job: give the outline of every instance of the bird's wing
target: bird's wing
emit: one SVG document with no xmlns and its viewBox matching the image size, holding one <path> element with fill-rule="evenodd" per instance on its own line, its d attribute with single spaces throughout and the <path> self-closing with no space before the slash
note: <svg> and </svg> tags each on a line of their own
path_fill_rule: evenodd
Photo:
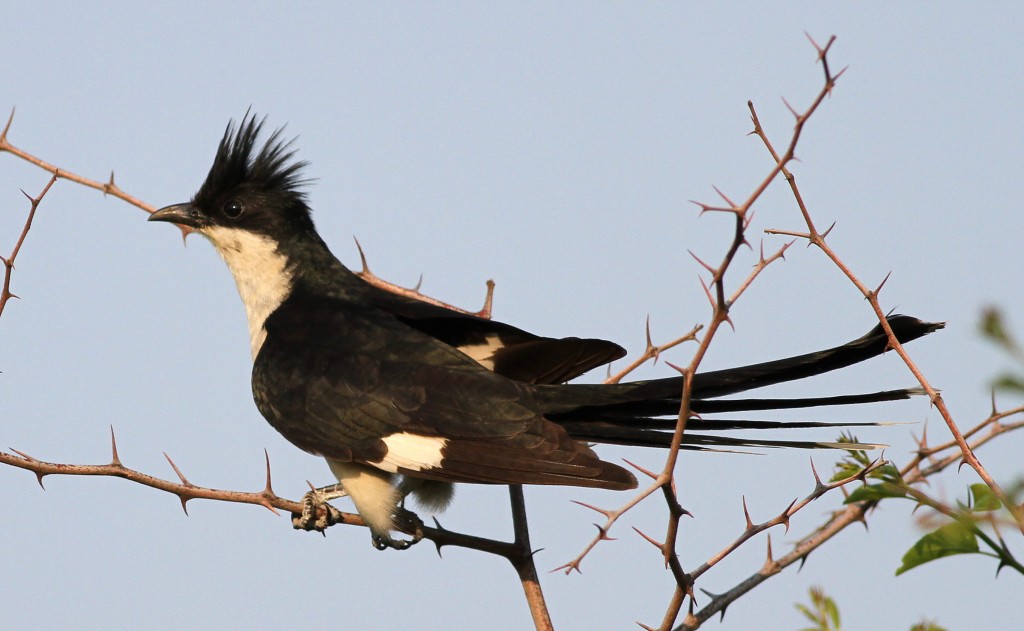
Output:
<svg viewBox="0 0 1024 631">
<path fill-rule="evenodd" d="M 368 294 L 372 305 L 391 314 L 409 326 L 459 350 L 489 369 L 511 379 L 525 383 L 555 384 L 569 381 L 596 367 L 604 365 L 624 356 L 627 352 L 617 344 L 606 340 L 571 337 L 565 338 L 553 338 L 538 336 L 510 325 L 373 288 Z"/>
<path fill-rule="evenodd" d="M 626 470 L 600 461 L 590 449 L 571 439 L 565 430 L 540 416 L 530 388 L 490 371 L 447 344 L 375 308 L 295 292 L 266 321 L 267 337 L 253 366 L 253 392 L 260 411 L 288 440 L 307 451 L 337 460 L 360 462 L 393 472 L 446 481 L 498 483 L 563 484 L 630 489 L 636 481 Z"/>
</svg>

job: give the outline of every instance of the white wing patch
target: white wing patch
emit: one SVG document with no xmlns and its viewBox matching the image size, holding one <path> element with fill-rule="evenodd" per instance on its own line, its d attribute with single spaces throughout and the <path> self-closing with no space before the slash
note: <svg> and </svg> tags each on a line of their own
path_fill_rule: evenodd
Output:
<svg viewBox="0 0 1024 631">
<path fill-rule="evenodd" d="M 504 347 L 505 344 L 496 333 L 486 336 L 484 343 L 458 346 L 458 350 L 467 355 L 489 370 L 494 370 L 494 365 L 493 356 L 496 351 Z"/>
<path fill-rule="evenodd" d="M 400 468 L 412 471 L 419 471 L 432 468 L 440 468 L 443 458 L 442 451 L 447 444 L 447 439 L 438 437 L 431 437 L 402 432 L 390 435 L 382 439 L 388 450 L 382 462 L 374 465 L 386 471 L 395 472 Z"/>
<path fill-rule="evenodd" d="M 275 243 L 269 238 L 239 229 L 216 226 L 211 226 L 201 231 L 213 244 L 231 271 L 246 310 L 249 327 L 252 357 L 255 359 L 266 337 L 265 320 L 287 297 L 292 290 L 293 276 L 287 265 L 287 258 L 278 251 Z"/>
</svg>

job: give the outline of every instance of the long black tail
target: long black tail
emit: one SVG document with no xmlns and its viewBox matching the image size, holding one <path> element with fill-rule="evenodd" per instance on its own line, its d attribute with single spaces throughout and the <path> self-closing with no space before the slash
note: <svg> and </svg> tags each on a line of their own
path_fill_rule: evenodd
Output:
<svg viewBox="0 0 1024 631">
<path fill-rule="evenodd" d="M 681 402 L 682 376 L 619 384 L 578 384 L 535 386 L 549 419 L 560 424 L 576 439 L 592 442 L 665 447 L 669 445 Z M 902 389 L 860 394 L 807 398 L 753 398 L 719 399 L 726 396 L 784 382 L 802 379 L 846 367 L 880 355 L 888 348 L 886 336 L 879 325 L 864 336 L 837 347 L 774 361 L 696 374 L 693 386 L 692 411 L 697 414 L 860 404 L 905 399 L 922 392 L 918 389 Z M 837 448 L 843 445 L 828 442 L 738 438 L 691 433 L 740 429 L 783 429 L 872 425 L 876 423 L 800 422 L 779 422 L 756 420 L 713 420 L 696 417 L 688 421 L 684 447 L 692 449 L 758 447 Z M 887 321 L 902 344 L 911 341 L 944 327 L 944 323 L 928 323 L 909 316 L 893 315 Z"/>
</svg>

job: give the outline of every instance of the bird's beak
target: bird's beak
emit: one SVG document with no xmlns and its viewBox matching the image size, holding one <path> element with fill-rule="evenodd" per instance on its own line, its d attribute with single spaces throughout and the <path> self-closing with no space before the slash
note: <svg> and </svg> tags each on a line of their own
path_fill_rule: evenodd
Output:
<svg viewBox="0 0 1024 631">
<path fill-rule="evenodd" d="M 165 207 L 151 214 L 147 221 L 161 221 L 173 223 L 193 229 L 197 229 L 201 227 L 203 223 L 203 216 L 195 206 L 190 203 L 185 203 Z"/>
</svg>

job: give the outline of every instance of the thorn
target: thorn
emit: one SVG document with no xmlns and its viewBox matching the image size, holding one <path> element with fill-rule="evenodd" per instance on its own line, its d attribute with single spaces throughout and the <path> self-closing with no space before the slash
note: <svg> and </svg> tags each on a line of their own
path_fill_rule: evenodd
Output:
<svg viewBox="0 0 1024 631">
<path fill-rule="evenodd" d="M 705 293 L 705 295 L 712 309 L 716 309 L 716 304 L 715 299 L 711 292 L 709 288 L 702 279 L 699 279 L 702 287 Z"/>
<path fill-rule="evenodd" d="M 682 375 L 687 375 L 687 369 L 667 361 L 664 363 L 678 372 Z"/>
<path fill-rule="evenodd" d="M 882 288 L 886 283 L 889 279 L 893 271 L 889 271 L 878 286 L 876 288 L 873 293 L 876 297 L 878 295 Z"/>
<path fill-rule="evenodd" d="M 361 263 L 362 269 L 362 274 L 369 274 L 371 273 L 368 267 L 367 260 L 364 252 L 357 238 L 353 236 L 358 251 Z"/>
<path fill-rule="evenodd" d="M 640 472 L 644 474 L 653 479 L 657 479 L 658 475 L 649 470 L 642 467 L 624 458 L 623 461 Z"/>
<path fill-rule="evenodd" d="M 599 531 L 599 540 L 606 541 L 615 541 L 616 538 L 609 537 L 605 528 L 595 523 L 594 525 Z"/>
<path fill-rule="evenodd" d="M 601 514 L 607 518 L 611 519 L 612 515 L 611 512 L 580 501 L 575 500 L 571 500 L 571 502 L 592 510 Z"/>
<path fill-rule="evenodd" d="M 798 500 L 798 498 L 793 500 L 789 506 L 785 510 L 782 515 L 782 522 L 784 526 L 784 530 L 788 535 L 788 531 L 790 524 L 790 519 L 791 515 L 790 512 Z"/>
<path fill-rule="evenodd" d="M 168 455 L 164 451 L 163 454 L 171 466 L 174 471 L 178 476 L 181 481 L 182 485 L 188 488 L 192 488 L 194 485 L 189 482 L 176 465 Z M 184 506 L 184 499 L 183 504 Z"/>
<path fill-rule="evenodd" d="M 810 34 L 806 30 L 802 31 L 811 44 L 815 49 L 819 56 L 819 61 L 824 50 L 818 45 Z"/>
<path fill-rule="evenodd" d="M 720 594 L 717 594 L 703 588 L 698 589 L 712 600 L 714 600 L 720 597 Z"/>
<path fill-rule="evenodd" d="M 719 196 L 734 210 L 736 209 L 736 204 L 727 196 L 719 189 L 713 185 L 712 187 Z"/>
<path fill-rule="evenodd" d="M 742 498 L 742 503 L 744 515 L 746 523 L 746 530 L 751 530 L 754 526 L 749 514 L 744 495 Z"/>
<path fill-rule="evenodd" d="M 773 565 L 774 563 L 773 555 L 772 550 L 771 536 L 770 533 L 767 536 L 767 552 L 765 566 Z"/>
<path fill-rule="evenodd" d="M 112 425 L 110 426 L 111 444 L 112 456 L 111 465 L 119 467 L 123 466 L 119 458 L 114 430 Z"/>
<path fill-rule="evenodd" d="M 443 558 L 442 553 L 442 545 L 443 545 L 440 541 L 431 539 L 434 544 L 439 558 Z M 436 529 L 443 532 L 446 532 L 446 529 L 441 525 L 436 516 L 432 516 L 432 520 L 434 521 Z"/>
<path fill-rule="evenodd" d="M 414 287 L 413 286 L 413 291 L 419 293 L 423 282 L 423 275 L 422 272 L 419 276 L 417 281 Z"/>
<path fill-rule="evenodd" d="M 485 319 L 491 319 L 493 303 L 493 295 L 495 287 L 495 282 L 491 279 L 487 279 L 486 284 L 487 289 L 485 296 L 484 306 L 476 315 Z"/>
<path fill-rule="evenodd" d="M 782 101 L 791 114 L 798 120 L 801 118 L 799 113 L 795 110 L 785 98 L 786 97 L 781 97 Z"/>
<path fill-rule="evenodd" d="M 651 537 L 646 534 L 637 527 L 633 526 L 632 529 L 643 538 L 648 542 L 658 548 L 661 552 L 665 553 L 664 544 L 657 541 Z"/>
<path fill-rule="evenodd" d="M 10 448 L 12 452 L 16 453 L 18 455 L 23 458 L 32 462 L 40 462 L 37 458 L 32 457 L 25 453 L 13 448 Z"/>
<path fill-rule="evenodd" d="M 2 132 L 0 132 L 0 146 L 7 144 L 6 138 L 14 117 L 16 108 L 12 107 L 11 113 L 4 127 Z"/>
<path fill-rule="evenodd" d="M 813 459 L 812 457 L 809 457 L 810 464 L 812 471 L 813 476 L 815 480 L 815 492 L 821 491 L 824 487 L 819 475 L 816 470 Z"/>
<path fill-rule="evenodd" d="M 271 470 L 268 451 L 265 447 L 264 451 L 265 455 L 265 462 L 266 480 L 265 487 L 263 491 L 264 494 L 272 496 L 276 496 L 276 495 L 272 488 L 271 477 Z"/>
<path fill-rule="evenodd" d="M 831 232 L 835 227 L 837 222 L 833 221 L 833 223 L 820 235 L 822 239 L 826 238 Z"/>
<path fill-rule="evenodd" d="M 652 340 L 650 328 L 650 315 L 648 314 L 646 318 L 645 325 L 645 329 L 646 349 L 651 352 L 655 352 L 655 347 Z"/>
<path fill-rule="evenodd" d="M 688 249 L 687 251 L 691 256 L 693 258 L 703 267 L 709 272 L 713 274 L 715 271 L 714 267 L 706 263 L 696 255 L 693 251 Z"/>
<path fill-rule="evenodd" d="M 809 555 L 809 553 L 804 555 L 799 558 L 798 573 L 803 568 L 806 562 Z"/>
<path fill-rule="evenodd" d="M 15 449 L 11 448 L 11 451 L 23 458 L 31 462 L 35 462 L 37 463 L 42 462 L 37 459 L 28 455 L 25 453 Z M 35 471 L 35 474 L 37 478 L 37 482 L 44 491 L 45 487 L 43 482 L 43 478 L 46 474 L 41 472 Z"/>
</svg>

